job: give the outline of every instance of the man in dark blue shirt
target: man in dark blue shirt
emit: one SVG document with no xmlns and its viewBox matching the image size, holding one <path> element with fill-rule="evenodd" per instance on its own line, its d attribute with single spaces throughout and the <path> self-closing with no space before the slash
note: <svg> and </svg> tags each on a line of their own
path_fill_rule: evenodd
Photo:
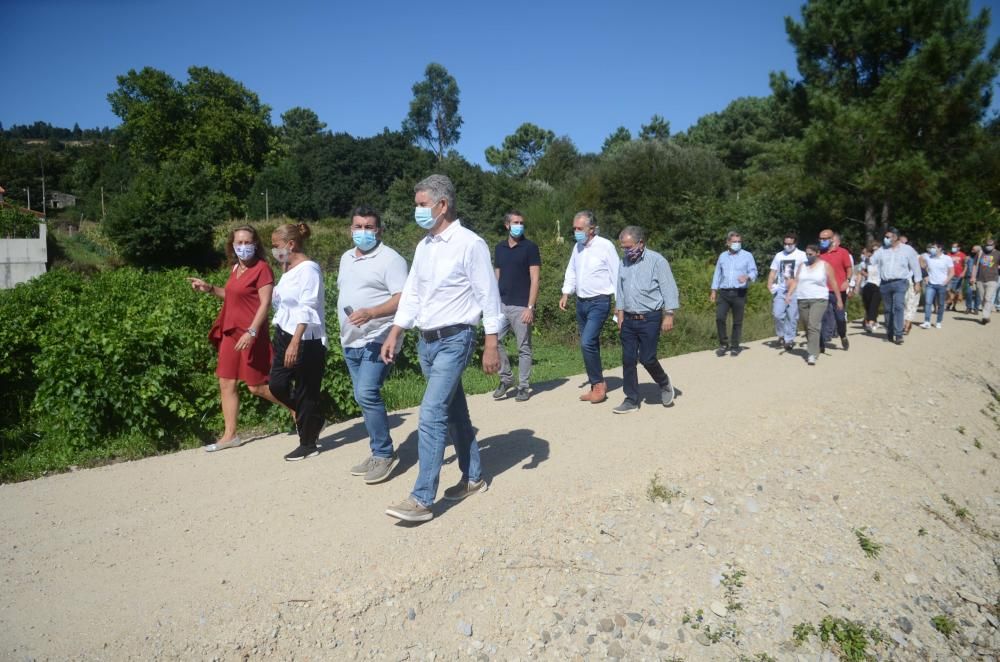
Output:
<svg viewBox="0 0 1000 662">
<path fill-rule="evenodd" d="M 501 299 L 502 319 L 498 336 L 498 343 L 500 359 L 500 383 L 493 395 L 494 399 L 505 399 L 513 381 L 511 365 L 502 341 L 508 329 L 512 329 L 518 346 L 519 378 L 515 400 L 521 402 L 529 399 L 529 383 L 532 366 L 531 336 L 535 307 L 539 289 L 540 253 L 537 245 L 524 237 L 524 219 L 522 214 L 515 210 L 506 214 L 503 221 L 509 235 L 496 246 L 494 264 Z"/>
</svg>

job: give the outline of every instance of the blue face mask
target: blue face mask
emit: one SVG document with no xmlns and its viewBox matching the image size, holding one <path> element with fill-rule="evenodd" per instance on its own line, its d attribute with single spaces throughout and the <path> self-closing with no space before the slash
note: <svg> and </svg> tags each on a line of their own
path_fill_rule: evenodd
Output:
<svg viewBox="0 0 1000 662">
<path fill-rule="evenodd" d="M 588 233 L 584 231 L 574 231 L 574 236 L 575 240 L 578 244 L 582 244 L 586 242 L 588 238 Z"/>
<path fill-rule="evenodd" d="M 786 254 L 789 254 L 795 250 L 795 245 L 786 245 L 782 248 Z"/>
<path fill-rule="evenodd" d="M 819 245 L 822 250 L 828 250 L 831 246 L 831 240 L 827 239 L 822 239 L 824 240 L 820 240 Z"/>
<path fill-rule="evenodd" d="M 890 247 L 892 244 L 892 238 L 890 237 L 884 237 L 883 239 L 883 243 L 885 247 Z"/>
<path fill-rule="evenodd" d="M 732 242 L 730 245 L 730 250 L 735 253 L 740 251 L 741 249 L 741 242 Z"/>
<path fill-rule="evenodd" d="M 524 233 L 524 226 L 519 224 L 515 224 L 510 226 L 509 234 L 515 238 L 520 238 Z"/>
<path fill-rule="evenodd" d="M 936 248 L 930 248 L 928 252 L 930 256 L 935 257 L 938 255 L 938 249 Z"/>
<path fill-rule="evenodd" d="M 352 230 L 352 236 L 355 246 L 363 252 L 366 252 L 374 248 L 377 242 L 377 239 L 375 231 L 369 230 Z"/>
<path fill-rule="evenodd" d="M 422 228 L 429 231 L 435 224 L 438 217 L 433 216 L 432 208 L 426 207 L 416 207 L 414 213 L 415 222 Z"/>
</svg>

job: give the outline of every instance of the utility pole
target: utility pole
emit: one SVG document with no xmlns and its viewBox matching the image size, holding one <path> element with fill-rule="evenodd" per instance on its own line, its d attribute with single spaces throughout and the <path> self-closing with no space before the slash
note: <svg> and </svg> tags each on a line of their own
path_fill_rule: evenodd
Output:
<svg viewBox="0 0 1000 662">
<path fill-rule="evenodd" d="M 102 186 L 100 187 L 101 195 L 102 220 L 102 223 L 105 219 L 106 214 L 105 209 L 104 191 L 104 187 Z"/>
<path fill-rule="evenodd" d="M 266 186 L 265 192 L 261 194 L 265 197 L 265 208 L 266 222 L 270 223 L 269 222 L 269 190 Z"/>
<path fill-rule="evenodd" d="M 27 198 L 27 207 L 29 211 L 31 210 L 30 189 L 30 187 L 22 189 L 26 192 Z"/>
<path fill-rule="evenodd" d="M 42 194 L 42 208 L 43 218 L 47 217 L 46 203 L 45 182 L 44 164 L 41 152 L 39 152 L 39 159 L 41 170 Z"/>
</svg>

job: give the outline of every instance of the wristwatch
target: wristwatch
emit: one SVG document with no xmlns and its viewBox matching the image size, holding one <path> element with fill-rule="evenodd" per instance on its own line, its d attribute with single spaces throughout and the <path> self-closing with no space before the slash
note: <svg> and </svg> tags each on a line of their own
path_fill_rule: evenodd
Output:
<svg viewBox="0 0 1000 662">
<path fill-rule="evenodd" d="M 533 311 L 535 308 L 536 307 L 532 305 L 528 305 L 527 308 L 529 310 Z"/>
<path fill-rule="evenodd" d="M 256 330 L 252 328 L 248 328 L 247 330 L 247 334 L 251 336 L 252 338 L 256 338 L 257 334 Z"/>
</svg>

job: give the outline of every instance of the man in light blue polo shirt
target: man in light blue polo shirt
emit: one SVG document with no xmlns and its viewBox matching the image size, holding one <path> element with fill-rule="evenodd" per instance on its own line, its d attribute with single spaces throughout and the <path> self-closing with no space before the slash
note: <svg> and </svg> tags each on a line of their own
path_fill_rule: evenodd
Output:
<svg viewBox="0 0 1000 662">
<path fill-rule="evenodd" d="M 381 242 L 382 227 L 379 214 L 372 207 L 360 206 L 353 210 L 351 216 L 351 230 L 354 246 L 342 255 L 338 275 L 338 315 L 340 323 L 340 336 L 344 357 L 352 380 L 354 398 L 361 408 L 366 428 L 370 438 L 371 456 L 351 469 L 351 475 L 362 476 L 368 485 L 386 480 L 399 462 L 389 432 L 387 412 L 381 393 L 382 386 L 391 366 L 381 360 L 382 346 L 389 332 L 407 276 L 407 262 L 395 251 Z"/>
<path fill-rule="evenodd" d="M 748 251 L 742 250 L 741 234 L 732 230 L 727 236 L 727 250 L 719 255 L 714 273 L 711 286 L 710 301 L 716 304 L 716 320 L 720 346 L 716 352 L 721 358 L 728 352 L 735 357 L 742 351 L 740 344 L 742 327 L 748 287 L 757 277 L 757 268 L 753 257 Z M 733 314 L 732 333 L 727 335 L 727 320 L 730 309 Z"/>
</svg>

